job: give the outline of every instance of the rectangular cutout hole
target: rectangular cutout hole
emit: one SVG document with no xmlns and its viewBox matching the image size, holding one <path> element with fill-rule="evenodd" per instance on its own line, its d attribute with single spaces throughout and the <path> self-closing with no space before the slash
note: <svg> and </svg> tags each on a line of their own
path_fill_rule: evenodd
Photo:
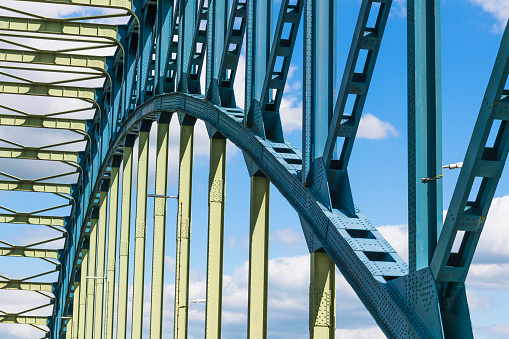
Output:
<svg viewBox="0 0 509 339">
<path fill-rule="evenodd" d="M 284 160 L 289 164 L 296 165 L 300 165 L 302 164 L 302 160 L 301 159 L 293 158 L 289 158 Z"/>
<path fill-rule="evenodd" d="M 357 95 L 355 94 L 349 94 L 347 97 L 347 99 L 343 113 L 345 114 L 343 115 L 352 115 L 354 109 L 354 105 L 355 105 Z"/>
<path fill-rule="evenodd" d="M 231 52 L 236 52 L 237 50 L 238 45 L 236 44 L 229 44 L 228 48 L 228 52 L 233 53 Z"/>
<path fill-rule="evenodd" d="M 288 22 L 285 22 L 283 25 L 283 29 L 281 39 L 286 40 L 290 40 L 292 32 L 293 24 Z"/>
<path fill-rule="evenodd" d="M 480 189 L 483 178 L 481 177 L 475 177 L 469 196 L 467 206 L 471 205 L 472 204 L 468 204 L 468 202 L 475 202 Z"/>
<path fill-rule="evenodd" d="M 294 153 L 293 150 L 292 150 L 288 148 L 275 147 L 272 149 L 278 153 L 282 153 L 289 154 Z"/>
<path fill-rule="evenodd" d="M 370 261 L 385 262 L 396 262 L 390 253 L 380 252 L 363 252 Z"/>
<path fill-rule="evenodd" d="M 281 73 L 283 69 L 285 60 L 285 57 L 279 56 L 277 56 L 276 59 L 274 67 L 274 72 L 279 73 Z"/>
<path fill-rule="evenodd" d="M 384 278 L 386 282 L 388 282 L 395 279 L 400 278 L 397 276 L 383 276 L 383 278 Z"/>
<path fill-rule="evenodd" d="M 465 235 L 465 231 L 457 231 L 453 245 L 451 251 L 453 253 L 458 253 L 460 249 L 461 244 Z"/>
<path fill-rule="evenodd" d="M 489 147 L 492 148 L 495 144 L 496 138 L 499 132 L 501 125 L 502 120 L 494 120 L 492 125 L 490 131 L 485 147 Z"/>
<path fill-rule="evenodd" d="M 372 28 L 376 30 L 377 29 L 376 25 L 377 25 L 378 18 L 381 7 L 381 4 L 372 2 L 371 7 L 366 25 L 367 27 Z"/>
<path fill-rule="evenodd" d="M 207 24 L 207 20 L 201 20 L 200 23 L 199 30 L 202 31 L 206 31 Z"/>
<path fill-rule="evenodd" d="M 364 70 L 366 63 L 369 51 L 364 49 L 360 49 L 359 52 L 354 72 L 357 73 L 364 73 Z"/>
<path fill-rule="evenodd" d="M 243 18 L 240 17 L 236 17 L 234 21 L 233 29 L 236 30 L 241 30 Z"/>
<path fill-rule="evenodd" d="M 347 232 L 352 238 L 363 239 L 376 239 L 376 238 L 373 234 L 373 233 L 367 230 L 357 230 L 353 229 L 349 230 L 347 228 Z"/>
</svg>

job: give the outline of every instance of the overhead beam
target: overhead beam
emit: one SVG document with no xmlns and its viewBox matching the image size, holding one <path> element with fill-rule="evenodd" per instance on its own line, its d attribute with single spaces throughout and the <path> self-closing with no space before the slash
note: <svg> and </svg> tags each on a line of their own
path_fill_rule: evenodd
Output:
<svg viewBox="0 0 509 339">
<path fill-rule="evenodd" d="M 50 118 L 40 115 L 41 116 L 30 115 L 32 116 L 12 115 L 0 115 L 0 125 L 5 126 L 10 126 L 31 127 L 40 128 L 63 129 L 67 130 L 80 131 L 86 133 L 87 131 L 87 126 L 88 122 L 85 120 L 72 119 L 54 118 Z"/>
<path fill-rule="evenodd" d="M 49 292 L 53 292 L 53 288 L 54 284 L 52 283 L 44 283 L 30 282 L 26 282 L 18 280 L 10 280 L 8 281 L 0 281 L 0 289 L 11 290 L 19 290 L 34 291 Z"/>
<path fill-rule="evenodd" d="M 98 7 L 104 7 L 108 8 L 113 7 L 123 8 L 131 11 L 132 5 L 132 0 L 17 0 L 20 1 L 26 1 L 44 3 L 62 4 L 69 5 L 91 6 Z"/>
<path fill-rule="evenodd" d="M 24 247 L 20 247 L 16 246 L 11 248 L 0 248 L 0 256 L 17 257 L 30 257 L 37 258 L 58 259 L 59 257 L 59 250 L 39 249 L 35 249 Z"/>
<path fill-rule="evenodd" d="M 79 153 L 70 151 L 48 150 L 43 150 L 35 148 L 23 147 L 25 148 L 14 148 L 0 147 L 0 158 L 12 158 L 23 159 L 36 160 L 59 161 L 63 161 L 77 163 L 79 162 Z"/>
<path fill-rule="evenodd" d="M 28 224 L 50 226 L 56 226 L 65 227 L 66 217 L 42 216 L 37 216 L 18 213 L 20 214 L 0 214 L 0 223 Z"/>
<path fill-rule="evenodd" d="M 60 19 L 38 19 L 0 16 L 0 29 L 3 30 L 38 33 L 68 35 L 82 36 L 104 38 L 116 40 L 118 35 L 118 28 L 116 25 L 112 25 L 77 22 L 71 22 Z"/>
<path fill-rule="evenodd" d="M 36 64 L 73 67 L 86 67 L 105 71 L 106 65 L 106 58 L 101 56 L 84 55 L 74 54 L 67 54 L 50 51 L 30 51 L 22 50 L 0 49 L 0 61 L 7 62 Z M 41 69 L 42 72 L 45 69 Z"/>
<path fill-rule="evenodd" d="M 0 93 L 10 94 L 27 95 L 41 96 L 58 97 L 78 99 L 82 99 L 95 104 L 95 89 L 82 87 L 60 86 L 37 83 L 37 84 L 6 82 L 0 82 Z"/>
<path fill-rule="evenodd" d="M 31 192 L 56 193 L 71 195 L 72 196 L 75 190 L 76 185 L 70 184 L 43 183 L 28 180 L 12 181 L 5 181 L 1 180 L 0 183 L 0 190 L 20 191 Z"/>
<path fill-rule="evenodd" d="M 22 324 L 39 325 L 48 325 L 48 317 L 44 316 L 20 316 L 16 314 L 6 314 L 4 315 L 0 314 L 0 323 Z"/>
</svg>

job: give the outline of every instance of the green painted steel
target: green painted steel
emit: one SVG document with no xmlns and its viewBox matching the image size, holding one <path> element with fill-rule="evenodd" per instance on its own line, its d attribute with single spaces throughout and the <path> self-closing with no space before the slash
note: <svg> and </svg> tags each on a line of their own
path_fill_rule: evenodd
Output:
<svg viewBox="0 0 509 339">
<path fill-rule="evenodd" d="M 78 338 L 77 329 L 78 331 L 79 313 L 79 299 L 81 294 L 80 291 L 80 286 L 81 282 L 76 282 L 75 280 L 74 284 L 73 303 L 73 314 L 72 312 L 73 321 L 71 325 L 72 330 L 72 334 L 71 338 L 73 339 L 77 339 Z"/>
<path fill-rule="evenodd" d="M 94 337 L 96 339 L 102 339 L 104 319 L 103 318 L 104 300 L 105 264 L 106 242 L 107 217 L 108 197 L 108 193 L 106 190 L 102 190 L 99 199 L 99 215 L 97 249 L 97 265 L 96 274 L 98 278 L 96 280 L 96 291 L 95 306 Z"/>
<path fill-rule="evenodd" d="M 150 329 L 150 338 L 155 339 L 162 338 L 163 310 L 164 275 L 165 247 L 166 213 L 167 199 L 162 197 L 154 197 L 154 220 L 153 243 L 152 275 L 151 306 Z M 163 121 L 160 119 L 157 126 L 156 166 L 155 189 L 155 194 L 162 196 L 167 194 L 169 139 L 169 121 Z"/>
<path fill-rule="evenodd" d="M 191 217 L 192 183 L 193 155 L 194 125 L 182 125 L 180 135 L 180 152 L 179 175 L 179 200 L 177 220 L 177 235 L 175 293 L 175 311 L 174 334 L 174 339 L 186 339 L 188 335 L 188 318 L 189 296 L 189 271 L 190 251 Z"/>
<path fill-rule="evenodd" d="M 334 339 L 336 327 L 336 301 L 335 268 L 335 264 L 327 253 L 323 252 L 312 252 L 310 255 L 310 278 L 309 301 L 309 322 L 310 338 L 315 339 Z"/>
<path fill-rule="evenodd" d="M 146 120 L 142 124 L 142 129 L 139 135 L 138 142 L 139 155 L 138 162 L 137 193 L 136 210 L 135 233 L 134 275 L 133 296 L 132 313 L 132 338 L 141 339 L 143 332 L 143 311 L 145 267 L 145 256 L 147 213 L 147 195 L 148 177 L 149 155 L 149 138 L 151 122 Z"/>
<path fill-rule="evenodd" d="M 269 179 L 259 172 L 251 177 L 250 223 L 249 252 L 248 305 L 248 339 L 267 338 L 267 317 L 268 295 L 268 271 L 269 231 L 269 213 L 270 191 L 270 183 Z"/>
<path fill-rule="evenodd" d="M 95 293 L 96 281 L 95 277 L 96 275 L 97 237 L 98 220 L 94 218 L 95 219 L 91 219 L 90 234 L 90 242 L 88 258 L 89 262 L 88 264 L 87 283 L 87 289 L 86 326 L 85 333 L 87 338 L 91 338 L 93 336 L 94 320 Z"/>
<path fill-rule="evenodd" d="M 210 142 L 210 161 L 209 184 L 209 221 L 208 236 L 206 302 L 205 333 L 205 338 L 216 339 L 221 339 L 222 288 L 223 276 L 223 260 L 224 226 L 225 192 L 226 142 L 225 137 L 213 137 Z"/>
<path fill-rule="evenodd" d="M 77 339 L 85 339 L 86 317 L 86 312 L 87 290 L 87 281 L 86 277 L 88 273 L 88 259 L 89 249 L 83 249 L 82 252 L 81 273 L 79 293 L 79 304 L 78 313 Z"/>
<path fill-rule="evenodd" d="M 119 157 L 113 160 L 111 167 L 110 184 L 109 214 L 108 231 L 107 267 L 106 293 L 105 310 L 105 339 L 113 339 L 114 325 L 115 293 L 116 260 L 117 240 L 117 227 L 118 211 L 119 189 L 120 184 L 119 175 L 119 168 L 120 162 L 118 161 Z"/>
<path fill-rule="evenodd" d="M 121 216 L 120 229 L 119 265 L 118 294 L 117 325 L 117 338 L 126 338 L 127 334 L 127 317 L 128 295 L 129 260 L 130 242 L 131 206 L 132 186 L 133 164 L 133 154 L 134 138 L 129 134 L 124 145 L 123 163 L 122 186 Z"/>
</svg>

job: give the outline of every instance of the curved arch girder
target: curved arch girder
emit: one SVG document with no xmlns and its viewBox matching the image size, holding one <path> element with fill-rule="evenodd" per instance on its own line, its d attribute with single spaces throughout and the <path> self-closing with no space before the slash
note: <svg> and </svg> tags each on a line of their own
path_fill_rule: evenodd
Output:
<svg viewBox="0 0 509 339">
<path fill-rule="evenodd" d="M 170 93 L 156 96 L 139 106 L 129 117 L 120 128 L 111 143 L 97 176 L 90 183 L 94 190 L 85 189 L 83 197 L 92 201 L 82 201 L 85 212 L 93 207 L 93 200 L 101 185 L 101 178 L 105 176 L 113 156 L 119 152 L 127 135 L 136 132 L 137 127 L 144 118 L 153 118 L 154 114 L 166 112 L 185 113 L 201 120 L 222 134 L 240 148 L 280 191 L 310 228 L 313 234 L 333 260 L 385 334 L 391 337 L 410 337 L 421 338 L 430 337 L 426 327 L 405 299 L 389 281 L 408 274 L 408 266 L 377 230 L 355 206 L 355 216 L 350 217 L 338 209 L 328 210 L 320 201 L 319 193 L 313 188 L 306 187 L 301 183 L 300 165 L 296 165 L 300 160 L 300 152 L 288 141 L 281 143 L 274 143 L 256 136 L 242 124 L 242 110 L 219 107 L 207 102 L 204 96 L 179 93 Z M 289 162 L 277 152 L 282 148 L 289 149 L 294 153 Z"/>
</svg>

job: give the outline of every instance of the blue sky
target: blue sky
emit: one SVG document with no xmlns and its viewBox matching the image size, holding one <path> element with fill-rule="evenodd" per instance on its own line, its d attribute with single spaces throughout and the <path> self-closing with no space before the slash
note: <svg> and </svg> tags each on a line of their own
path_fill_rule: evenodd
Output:
<svg viewBox="0 0 509 339">
<path fill-rule="evenodd" d="M 403 257 L 407 258 L 406 239 L 407 210 L 406 73 L 406 32 L 405 1 L 394 1 L 375 70 L 349 169 L 354 200 L 364 213 L 382 232 Z M 442 5 L 443 164 L 462 162 L 491 71 L 509 12 L 509 0 L 446 0 Z M 269 338 L 308 338 L 307 294 L 309 281 L 309 259 L 298 216 L 273 186 L 271 192 L 270 242 Z M 509 334 L 509 250 L 506 245 L 509 240 L 509 177 L 505 169 L 472 266 L 467 283 L 472 318 L 477 338 L 507 338 Z M 237 338 L 246 336 L 248 234 L 249 226 L 249 178 L 241 152 L 230 144 L 228 149 L 225 228 L 223 338 Z M 205 298 L 208 162 L 208 141 L 203 123 L 198 123 L 196 128 L 193 194 L 191 266 L 191 300 Z M 354 338 L 374 338 L 383 337 L 376 325 L 345 281 L 338 273 L 337 282 L 337 337 Z M 286 137 L 301 149 L 302 33 L 301 28 L 281 111 Z M 175 246 L 176 203 L 171 199 L 168 203 L 168 220 L 166 253 L 164 337 L 170 337 L 173 329 L 173 294 Z M 338 80 L 340 82 L 360 4 L 359 0 L 345 0 L 338 3 Z M 34 194 L 28 199 L 25 193 L 0 192 L 0 204 L 19 211 L 29 211 L 64 202 L 56 197 L 53 202 Z M 3 239 L 19 245 L 54 234 L 36 227 L 18 227 L 0 224 Z M 55 142 L 73 137 L 48 132 L 38 135 L 28 135 L 20 129 L 2 128 L 0 132 L 3 138 L 20 139 L 28 145 L 52 138 Z M 178 129 L 175 117 L 171 127 L 170 172 L 169 195 L 177 195 Z M 31 304 L 35 295 L 0 291 L 0 310 L 9 311 Z M 19 261 L 0 258 L 0 274 L 23 274 L 30 267 L 44 268 L 34 259 Z M 193 304 L 190 309 L 190 338 L 203 338 L 204 304 Z M 22 177 L 34 177 L 33 162 L 1 161 L 0 170 Z M 36 335 L 37 331 L 28 327 L 0 325 L 0 337 L 5 338 L 23 338 Z M 448 205 L 459 171 L 444 170 L 444 210 Z M 151 267 L 147 265 L 145 297 L 145 331 L 148 335 Z M 18 102 L 10 96 L 0 96 L 0 104 L 35 107 L 33 101 Z M 243 66 L 241 63 L 236 82 L 237 103 L 242 103 Z M 148 218 L 147 261 L 151 255 L 151 217 Z M 154 165 L 155 134 L 151 134 L 151 160 Z M 38 166 L 38 170 L 51 173 L 56 169 Z M 54 102 L 47 104 L 49 110 L 55 110 L 60 106 Z M 153 191 L 153 175 L 151 173 L 149 189 Z M 149 200 L 149 217 L 154 208 Z"/>
</svg>

